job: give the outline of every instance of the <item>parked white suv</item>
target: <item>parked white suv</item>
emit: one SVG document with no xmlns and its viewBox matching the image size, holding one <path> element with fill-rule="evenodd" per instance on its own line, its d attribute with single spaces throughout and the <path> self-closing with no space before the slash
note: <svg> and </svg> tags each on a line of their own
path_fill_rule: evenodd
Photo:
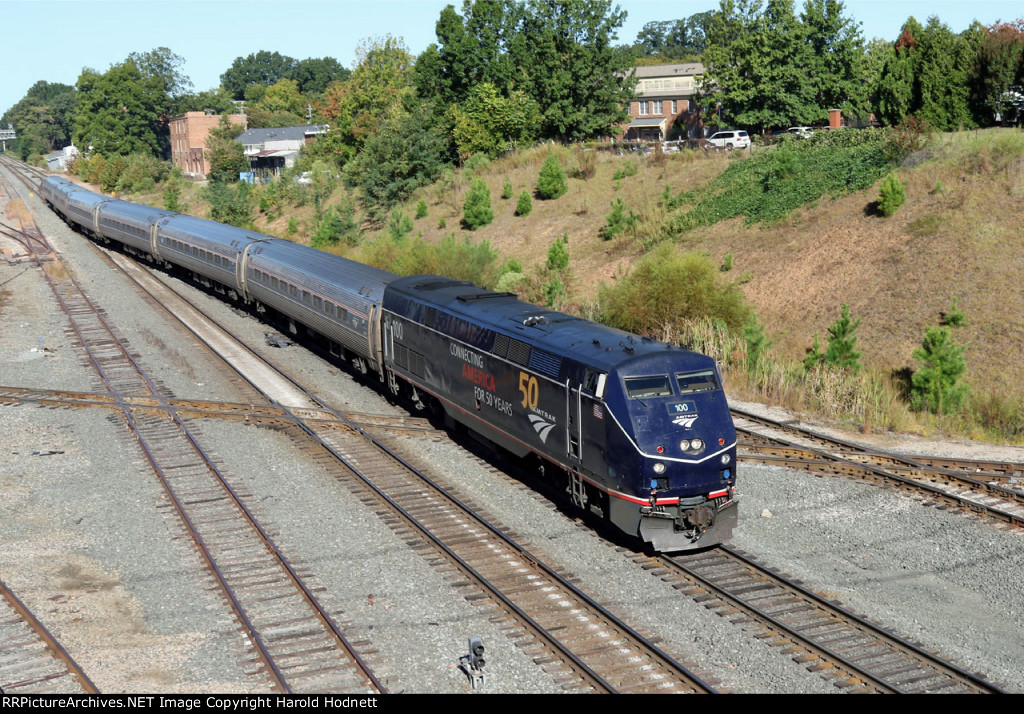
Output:
<svg viewBox="0 0 1024 714">
<path fill-rule="evenodd" d="M 725 148 L 727 151 L 736 148 L 742 149 L 750 147 L 751 142 L 750 138 L 746 131 L 721 131 L 714 134 L 709 138 L 709 142 L 717 148 Z"/>
</svg>

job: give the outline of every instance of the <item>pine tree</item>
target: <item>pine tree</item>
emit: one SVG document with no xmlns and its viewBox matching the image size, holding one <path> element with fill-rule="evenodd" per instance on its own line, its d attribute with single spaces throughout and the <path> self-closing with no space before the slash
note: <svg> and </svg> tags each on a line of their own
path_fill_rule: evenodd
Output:
<svg viewBox="0 0 1024 714">
<path fill-rule="evenodd" d="M 940 326 L 926 328 L 922 346 L 913 353 L 914 359 L 924 364 L 911 377 L 911 405 L 913 409 L 930 411 L 934 413 L 948 413 L 958 410 L 963 403 L 968 387 L 959 382 L 966 370 L 965 348 L 954 339 L 951 328 L 965 325 L 965 316 L 958 308 L 955 298 L 950 311 L 943 313 Z"/>
<path fill-rule="evenodd" d="M 905 187 L 895 174 L 890 174 L 882 181 L 878 202 L 878 207 L 880 212 L 887 217 L 893 215 L 896 211 L 905 201 Z"/>
<path fill-rule="evenodd" d="M 520 216 L 528 216 L 532 211 L 532 200 L 529 193 L 526 191 L 522 191 L 517 202 L 517 206 L 515 211 L 515 215 Z"/>
<path fill-rule="evenodd" d="M 489 190 L 482 179 L 473 179 L 464 204 L 464 224 L 471 231 L 490 223 L 494 217 Z"/>
<path fill-rule="evenodd" d="M 537 194 L 539 198 L 546 200 L 555 199 L 565 194 L 568 190 L 567 177 L 556 155 L 551 152 L 545 161 L 540 172 L 537 187 Z"/>
<path fill-rule="evenodd" d="M 930 411 L 934 413 L 949 413 L 956 410 L 961 406 L 966 395 L 966 385 L 960 383 L 960 378 L 966 370 L 964 347 L 958 344 L 952 336 L 950 328 L 941 326 L 926 328 L 922 346 L 913 353 L 913 358 L 923 364 L 912 376 L 911 393 L 911 404 L 914 409 Z"/>
<path fill-rule="evenodd" d="M 861 368 L 860 359 L 861 352 L 856 351 L 856 338 L 855 333 L 860 324 L 861 319 L 851 320 L 848 306 L 844 302 L 841 306 L 841 317 L 828 328 L 829 337 L 823 359 L 826 364 L 843 369 L 848 369 L 855 373 L 859 372 Z"/>
</svg>

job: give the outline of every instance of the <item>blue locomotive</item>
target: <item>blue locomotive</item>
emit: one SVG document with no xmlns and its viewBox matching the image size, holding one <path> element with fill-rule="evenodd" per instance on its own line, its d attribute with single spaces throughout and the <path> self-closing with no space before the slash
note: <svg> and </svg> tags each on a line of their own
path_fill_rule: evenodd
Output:
<svg viewBox="0 0 1024 714">
<path fill-rule="evenodd" d="M 263 314 L 270 313 L 295 333 L 303 331 L 323 341 L 333 354 L 349 359 L 364 373 L 375 372 L 394 394 L 404 393 L 415 402 L 438 404 L 449 418 L 519 456 L 535 455 L 563 483 L 575 504 L 600 514 L 625 533 L 639 537 L 661 552 L 709 547 L 730 538 L 737 519 L 736 474 L 736 436 L 717 366 L 709 357 L 519 301 L 513 294 L 492 292 L 467 282 L 426 275 L 402 277 L 291 242 L 202 219 L 118 200 L 88 191 L 62 178 L 44 180 L 40 194 L 65 220 L 101 240 L 115 242 L 141 258 L 181 270 L 197 282 Z"/>
</svg>

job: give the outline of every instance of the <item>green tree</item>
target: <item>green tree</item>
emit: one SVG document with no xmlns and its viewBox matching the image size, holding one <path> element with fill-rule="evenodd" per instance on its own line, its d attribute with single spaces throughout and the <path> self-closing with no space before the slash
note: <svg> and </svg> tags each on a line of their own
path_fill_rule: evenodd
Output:
<svg viewBox="0 0 1024 714">
<path fill-rule="evenodd" d="M 538 197 L 544 200 L 558 199 L 568 191 L 567 176 L 554 152 L 549 154 L 541 168 L 536 189 Z"/>
<path fill-rule="evenodd" d="M 837 0 L 807 0 L 802 17 L 796 18 L 793 0 L 724 0 L 708 27 L 707 46 L 703 56 L 705 74 L 698 102 L 712 112 L 720 102 L 723 115 L 741 126 L 765 128 L 795 124 L 818 124 L 827 121 L 829 109 L 837 107 L 849 113 L 858 113 L 866 108 L 866 91 L 860 78 L 860 63 L 863 56 L 863 42 L 858 25 L 844 15 L 844 5 Z"/>
<path fill-rule="evenodd" d="M 438 43 L 430 46 L 416 61 L 415 83 L 421 96 L 438 100 L 442 106 L 462 103 L 478 85 L 491 84 L 504 97 L 514 88 L 516 69 L 508 48 L 520 40 L 520 29 L 525 10 L 521 3 L 511 0 L 463 1 L 461 16 L 451 4 L 443 9 L 435 27 Z"/>
<path fill-rule="evenodd" d="M 18 137 L 14 143 L 8 142 L 8 147 L 16 150 L 23 161 L 33 154 L 42 154 L 62 148 L 71 143 L 73 115 L 78 101 L 76 88 L 68 85 L 39 81 L 32 86 L 23 98 L 4 113 L 0 120 L 0 127 L 6 128 L 8 124 L 12 124 Z"/>
<path fill-rule="evenodd" d="M 514 90 L 507 97 L 501 96 L 494 84 L 484 83 L 473 88 L 461 105 L 452 105 L 447 113 L 453 125 L 452 134 L 459 155 L 464 159 L 479 152 L 493 159 L 503 152 L 535 137 L 539 122 L 539 109 L 536 103 L 522 92 Z"/>
<path fill-rule="evenodd" d="M 885 216 L 892 216 L 905 201 L 905 189 L 903 184 L 895 174 L 889 174 L 882 182 L 879 195 L 878 204 L 879 211 Z"/>
<path fill-rule="evenodd" d="M 359 227 L 355 219 L 355 209 L 348 200 L 344 200 L 338 204 L 327 208 L 320 220 L 314 233 L 311 238 L 311 246 L 320 249 L 335 246 L 343 243 L 349 246 L 354 246 L 358 244 L 360 233 Z M 291 232 L 291 222 L 288 228 Z"/>
<path fill-rule="evenodd" d="M 373 134 L 381 123 L 389 120 L 393 114 L 410 101 L 414 93 L 410 85 L 412 59 L 402 40 L 389 36 L 363 40 L 356 49 L 357 65 L 348 80 L 330 83 L 317 110 L 331 125 L 332 142 L 335 146 L 335 156 L 346 159 L 357 152 L 369 136 Z"/>
<path fill-rule="evenodd" d="M 374 218 L 383 219 L 393 206 L 409 198 L 418 187 L 432 183 L 441 173 L 444 167 L 446 140 L 437 126 L 432 123 L 428 105 L 417 105 L 407 109 L 403 107 L 393 107 L 391 112 L 367 138 L 359 154 L 344 167 L 343 178 L 349 187 L 359 189 L 362 203 Z"/>
<path fill-rule="evenodd" d="M 251 170 L 247 159 L 244 154 L 244 147 L 235 139 L 244 131 L 242 126 L 231 122 L 227 114 L 222 114 L 218 123 L 218 127 L 210 130 L 206 142 L 207 157 L 211 165 L 210 178 L 217 182 L 230 181 L 238 181 L 239 173 Z"/>
<path fill-rule="evenodd" d="M 922 364 L 913 374 L 911 380 L 911 407 L 917 410 L 925 410 L 939 414 L 955 412 L 962 406 L 967 390 L 967 386 L 960 381 L 966 370 L 966 363 L 963 346 L 959 345 L 953 336 L 949 327 L 944 326 L 926 327 L 921 348 L 914 351 L 913 358 Z"/>
<path fill-rule="evenodd" d="M 220 77 L 221 85 L 236 100 L 246 99 L 246 90 L 251 84 L 269 86 L 281 79 L 293 77 L 297 64 L 295 59 L 282 55 L 278 52 L 260 51 L 245 57 L 238 56 L 229 68 Z"/>
<path fill-rule="evenodd" d="M 807 0 L 801 18 L 810 48 L 809 82 L 812 93 L 810 99 L 823 121 L 827 117 L 827 109 L 840 108 L 847 117 L 865 114 L 868 109 L 868 90 L 862 79 L 865 48 L 859 25 L 852 19 L 843 15 L 844 9 L 843 3 L 838 0 Z"/>
<path fill-rule="evenodd" d="M 75 143 L 85 151 L 91 150 L 106 155 L 121 155 L 142 151 L 159 155 L 163 145 L 160 132 L 161 111 L 165 98 L 154 94 L 134 62 L 127 60 L 102 74 L 90 69 L 84 69 L 77 82 L 79 101 L 74 115 Z"/>
<path fill-rule="evenodd" d="M 233 185 L 223 182 L 212 182 L 203 191 L 203 195 L 209 203 L 209 219 L 243 228 L 250 228 L 252 224 L 253 204 L 250 186 L 246 182 Z"/>
<path fill-rule="evenodd" d="M 859 372 L 862 367 L 860 361 L 861 353 L 856 350 L 856 332 L 861 322 L 860 318 L 852 320 L 848 306 L 844 303 L 841 307 L 841 316 L 828 329 L 829 335 L 826 350 L 822 358 L 824 363 L 837 368 L 849 370 L 855 373 Z"/>
<path fill-rule="evenodd" d="M 602 237 L 606 240 L 610 240 L 625 231 L 633 228 L 637 222 L 638 218 L 632 210 L 629 210 L 628 215 L 626 206 L 621 197 L 617 197 L 614 201 L 611 202 L 612 209 L 606 218 L 606 225 L 601 229 Z"/>
<path fill-rule="evenodd" d="M 875 113 L 885 124 L 896 125 L 912 114 L 943 130 L 952 130 L 976 125 L 972 112 L 970 78 L 984 40 L 985 30 L 977 22 L 958 36 L 933 15 L 923 27 L 912 17 L 907 20 L 895 45 L 895 51 L 885 64 L 875 92 Z"/>
<path fill-rule="evenodd" d="M 229 94 L 222 87 L 197 93 L 184 94 L 178 101 L 178 110 L 182 115 L 186 112 L 201 111 L 213 114 L 237 113 L 235 106 L 232 102 Z"/>
<path fill-rule="evenodd" d="M 651 57 L 669 61 L 677 61 L 697 59 L 705 49 L 707 29 L 712 21 L 714 12 L 709 11 L 695 14 L 682 19 L 665 21 L 654 21 L 646 23 L 638 34 L 633 49 L 638 57 Z"/>
<path fill-rule="evenodd" d="M 564 233 L 562 237 L 554 241 L 550 247 L 547 256 L 546 268 L 550 271 L 556 273 L 560 273 L 568 268 L 570 258 L 567 245 L 568 243 L 568 234 Z"/>
<path fill-rule="evenodd" d="M 344 67 L 333 57 L 303 59 L 297 62 L 294 71 L 287 77 L 298 82 L 300 92 L 305 95 L 322 95 L 332 82 L 345 80 L 351 75 L 351 71 Z"/>
<path fill-rule="evenodd" d="M 541 108 L 540 136 L 571 141 L 579 141 L 608 135 L 627 119 L 627 106 L 635 91 L 632 53 L 627 47 L 615 46 L 612 41 L 627 15 L 608 0 L 531 0 L 518 37 L 509 50 L 521 79 L 518 84 Z"/>
<path fill-rule="evenodd" d="M 391 211 L 388 223 L 388 234 L 393 240 L 400 241 L 404 239 L 413 229 L 414 225 L 412 219 L 403 211 L 397 207 Z"/>
<path fill-rule="evenodd" d="M 520 217 L 529 215 L 532 211 L 532 200 L 529 193 L 526 191 L 522 191 L 518 199 L 515 214 Z"/>
<path fill-rule="evenodd" d="M 975 65 L 971 72 L 971 98 L 974 115 L 982 123 L 993 123 L 998 120 L 1014 119 L 1019 116 L 1017 108 L 1011 98 L 1012 86 L 1024 84 L 1024 18 L 1012 23 L 995 23 L 987 28 L 980 42 Z"/>
<path fill-rule="evenodd" d="M 494 215 L 491 205 L 491 199 L 489 190 L 482 179 L 476 178 L 472 181 L 464 203 L 464 223 L 467 228 L 474 230 L 492 222 Z"/>
</svg>

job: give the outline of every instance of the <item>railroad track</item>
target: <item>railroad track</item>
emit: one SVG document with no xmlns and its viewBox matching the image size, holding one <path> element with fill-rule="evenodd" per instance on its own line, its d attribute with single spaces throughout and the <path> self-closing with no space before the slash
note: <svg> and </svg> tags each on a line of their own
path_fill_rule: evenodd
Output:
<svg viewBox="0 0 1024 714">
<path fill-rule="evenodd" d="M 4 583 L 0 580 L 0 691 L 9 694 L 97 694 L 98 690 L 88 677 L 60 644 Z"/>
<path fill-rule="evenodd" d="M 590 691 L 712 692 L 714 688 L 605 609 L 477 514 L 381 443 L 368 429 L 396 429 L 394 417 L 348 415 L 332 408 L 233 336 L 209 317 L 129 260 L 116 256 L 113 260 L 159 304 L 212 349 L 258 389 L 268 403 L 258 423 L 285 431 L 299 446 L 374 509 L 431 563 L 450 570 L 470 601 L 487 605 L 518 646 L 567 689 Z M 429 422 L 412 420 L 420 434 Z M 402 417 L 399 428 L 409 428 L 410 420 Z"/>
<path fill-rule="evenodd" d="M 422 541 L 414 547 L 450 572 L 470 600 L 487 606 L 517 645 L 567 690 L 599 691 L 710 692 L 713 688 L 513 542 L 384 448 L 359 425 L 302 390 L 289 390 L 266 375 L 266 367 L 248 363 L 242 377 L 265 390 L 268 379 L 275 382 L 262 405 L 184 404 L 150 379 L 107 321 L 90 316 L 91 303 L 67 309 L 77 344 L 104 383 L 96 393 L 53 393 L 4 390 L 8 401 L 99 407 L 119 410 L 174 503 L 178 515 L 234 609 L 269 678 L 283 691 L 318 689 L 350 691 L 373 689 L 363 680 L 353 680 L 347 666 L 319 661 L 296 667 L 294 650 L 287 650 L 289 668 L 279 666 L 278 642 L 333 656 L 338 648 L 323 644 L 320 632 L 310 632 L 309 618 L 295 614 L 302 604 L 294 593 L 281 594 L 278 569 L 294 574 L 244 504 L 248 494 L 235 492 L 204 449 L 188 415 L 205 418 L 215 412 L 268 425 L 289 433 L 327 459 L 366 497 L 373 492 L 378 509 L 390 509 L 384 518 L 407 534 L 416 533 Z M 411 427 L 388 418 L 362 416 L 361 423 L 379 428 Z M 72 303 L 61 291 L 72 287 L 50 283 L 63 306 Z M 313 670 L 316 678 L 308 688 L 301 679 L 305 670 Z M 349 679 L 324 680 L 323 673 L 331 669 Z M 284 566 L 269 566 L 271 550 Z M 233 367 L 243 362 L 235 351 L 230 361 Z M 195 330 L 197 318 L 191 315 L 188 327 Z M 203 339 L 218 342 L 200 330 Z"/>
<path fill-rule="evenodd" d="M 861 693 L 1006 693 L 1001 688 L 957 666 L 803 587 L 784 575 L 761 565 L 742 552 L 723 546 L 704 552 L 675 557 L 641 557 L 637 560 L 650 571 L 737 624 L 755 623 L 762 630 L 757 636 L 790 655 L 794 660 L 821 675 L 845 691 Z"/>
<path fill-rule="evenodd" d="M 321 690 L 383 692 L 385 688 L 363 660 L 359 650 L 369 650 L 367 642 L 355 647 L 266 533 L 203 446 L 196 432 L 168 401 L 167 390 L 146 373 L 136 356 L 66 267 L 41 271 L 69 321 L 69 333 L 83 361 L 94 370 L 106 398 L 120 413 L 149 464 L 162 483 L 181 520 L 251 644 L 262 669 L 273 686 L 283 692 Z M 132 403 L 140 398 L 159 405 L 160 415 L 135 410 Z"/>
<path fill-rule="evenodd" d="M 791 424 L 784 424 L 733 408 L 734 421 L 739 438 L 739 457 L 747 462 L 784 466 L 820 473 L 857 478 L 885 485 L 924 498 L 930 503 L 938 503 L 983 517 L 1016 529 L 1024 529 L 1024 490 L 1007 486 L 1019 480 L 1024 471 L 1022 464 L 941 459 L 925 460 L 874 451 L 850 442 L 818 434 Z"/>
</svg>

